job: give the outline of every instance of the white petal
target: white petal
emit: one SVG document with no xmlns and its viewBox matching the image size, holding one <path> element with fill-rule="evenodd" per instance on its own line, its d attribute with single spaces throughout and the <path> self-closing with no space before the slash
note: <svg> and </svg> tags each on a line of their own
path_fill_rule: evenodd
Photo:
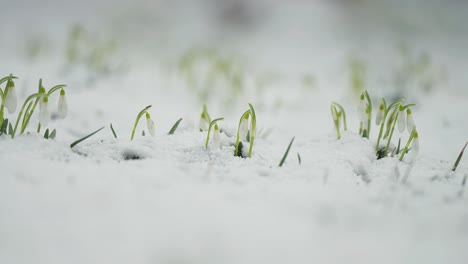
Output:
<svg viewBox="0 0 468 264">
<path fill-rule="evenodd" d="M 208 124 L 206 120 L 202 118 L 200 118 L 199 125 L 199 129 L 202 131 L 207 131 L 208 129 Z"/>
<path fill-rule="evenodd" d="M 40 123 L 43 128 L 47 127 L 50 117 L 49 106 L 48 108 L 48 103 L 43 102 L 42 107 L 40 110 L 40 116 L 39 114 L 40 122 Z M 42 102 L 42 99 L 41 100 Z"/>
<path fill-rule="evenodd" d="M 16 90 L 15 86 L 10 86 L 8 93 L 5 100 L 5 106 L 10 114 L 14 113 L 16 109 L 17 105 L 17 99 Z"/>
<path fill-rule="evenodd" d="M 154 137 L 155 135 L 155 126 L 153 120 L 150 118 L 145 119 L 147 120 L 147 126 L 149 134 Z"/>
<path fill-rule="evenodd" d="M 414 130 L 415 126 L 414 120 L 412 116 L 412 114 L 408 114 L 407 116 L 406 123 L 408 132 L 410 133 Z"/>
<path fill-rule="evenodd" d="M 63 119 L 64 118 L 67 116 L 68 111 L 68 107 L 66 97 L 64 95 L 60 95 L 58 103 L 58 113 L 59 117 Z"/>
<path fill-rule="evenodd" d="M 383 117 L 383 112 L 384 111 L 380 110 L 377 112 L 376 119 L 376 125 L 380 125 L 382 121 Z"/>
<path fill-rule="evenodd" d="M 399 133 L 403 133 L 405 129 L 406 120 L 405 120 L 406 115 L 405 115 L 404 111 L 400 111 L 400 113 L 399 113 L 397 122 L 398 130 L 401 132 Z"/>
<path fill-rule="evenodd" d="M 221 139 L 220 136 L 221 132 L 220 134 L 219 130 L 216 129 L 212 132 L 214 132 L 213 135 L 213 145 L 215 146 L 219 146 L 220 144 Z"/>
<path fill-rule="evenodd" d="M 419 153 L 419 141 L 417 137 L 416 136 L 413 140 L 411 148 L 411 156 L 413 159 L 416 158 L 416 157 Z"/>
</svg>

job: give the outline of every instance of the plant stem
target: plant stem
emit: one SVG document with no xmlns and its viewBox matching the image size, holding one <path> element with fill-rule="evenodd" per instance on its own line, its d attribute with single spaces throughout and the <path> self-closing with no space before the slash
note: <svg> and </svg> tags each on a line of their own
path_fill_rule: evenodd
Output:
<svg viewBox="0 0 468 264">
<path fill-rule="evenodd" d="M 152 106 L 153 105 L 148 105 L 148 106 L 144 108 L 144 109 L 140 111 L 135 120 L 135 121 L 132 131 L 130 140 L 133 140 L 138 123 L 141 118 Z"/>
<path fill-rule="evenodd" d="M 402 161 L 409 148 L 409 146 L 411 143 L 415 135 L 416 131 L 417 130 L 413 130 L 408 140 L 406 146 L 405 144 L 405 148 L 404 148 L 399 160 Z"/>
<path fill-rule="evenodd" d="M 205 144 L 206 150 L 208 147 L 208 145 L 210 137 L 211 130 L 212 126 L 214 126 L 217 122 L 218 121 L 224 120 L 224 118 L 218 118 L 211 121 L 209 126 L 206 140 Z"/>
</svg>

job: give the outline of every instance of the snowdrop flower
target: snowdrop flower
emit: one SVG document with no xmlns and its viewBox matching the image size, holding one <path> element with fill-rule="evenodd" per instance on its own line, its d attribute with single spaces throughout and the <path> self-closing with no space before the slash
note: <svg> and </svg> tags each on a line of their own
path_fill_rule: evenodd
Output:
<svg viewBox="0 0 468 264">
<path fill-rule="evenodd" d="M 58 103 L 58 114 L 60 118 L 64 119 L 67 115 L 68 111 L 68 107 L 67 102 L 65 95 L 65 91 L 62 89 L 60 93 L 60 95 Z"/>
<path fill-rule="evenodd" d="M 40 112 L 39 117 L 40 119 L 40 123 L 42 127 L 47 127 L 50 118 L 50 114 L 48 104 L 48 97 L 49 96 L 45 95 L 41 98 L 42 103 L 40 105 Z"/>
<path fill-rule="evenodd" d="M 221 139 L 220 136 L 221 132 L 220 134 L 219 128 L 217 124 L 216 123 L 214 127 L 213 142 L 214 146 L 219 146 L 220 144 Z"/>
<path fill-rule="evenodd" d="M 7 85 L 7 89 L 6 90 L 8 91 L 7 95 L 5 99 L 5 106 L 10 114 L 14 113 L 16 109 L 17 105 L 17 100 L 16 89 L 13 81 L 9 81 Z"/>
<path fill-rule="evenodd" d="M 367 103 L 365 99 L 365 95 L 363 93 L 360 98 L 360 103 L 358 107 L 358 114 L 360 122 L 365 123 L 367 122 L 367 107 L 368 107 Z"/>
<path fill-rule="evenodd" d="M 383 118 L 385 111 L 385 105 L 382 103 L 379 107 L 379 111 L 377 112 L 376 119 L 376 125 L 380 125 L 383 120 Z"/>
<path fill-rule="evenodd" d="M 418 134 L 419 133 L 415 132 L 412 144 L 411 154 L 414 159 L 419 153 L 419 143 Z"/>
<path fill-rule="evenodd" d="M 414 120 L 412 114 L 412 112 L 408 107 L 407 111 L 407 115 L 406 124 L 408 132 L 410 133 L 415 129 L 415 125 Z"/>
<path fill-rule="evenodd" d="M 402 133 L 403 133 L 406 127 L 406 117 L 405 113 L 404 108 L 403 106 L 400 106 L 399 111 L 399 113 L 397 122 L 398 128 L 401 134 Z"/>
<path fill-rule="evenodd" d="M 154 137 L 155 135 L 155 126 L 153 120 L 152 121 L 151 117 L 149 113 L 146 113 L 147 126 L 149 134 Z"/>
<path fill-rule="evenodd" d="M 242 119 L 239 130 L 239 136 L 240 140 L 245 140 L 247 139 L 248 129 L 248 125 L 249 115 L 248 115 Z"/>
<path fill-rule="evenodd" d="M 204 112 L 203 114 L 202 112 L 199 123 L 199 127 L 200 131 L 207 131 L 208 129 L 209 122 L 207 122 Z"/>
</svg>

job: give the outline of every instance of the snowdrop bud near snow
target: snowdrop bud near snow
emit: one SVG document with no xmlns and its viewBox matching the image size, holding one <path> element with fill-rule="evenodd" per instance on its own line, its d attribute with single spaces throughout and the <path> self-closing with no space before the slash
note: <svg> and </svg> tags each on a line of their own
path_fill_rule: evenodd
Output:
<svg viewBox="0 0 468 264">
<path fill-rule="evenodd" d="M 367 103 L 364 95 L 361 95 L 360 103 L 358 107 L 358 114 L 360 122 L 364 122 L 363 123 L 367 122 L 367 116 L 366 112 L 367 108 Z"/>
<path fill-rule="evenodd" d="M 200 132 L 201 131 L 207 131 L 208 129 L 208 124 L 204 117 L 204 114 L 202 114 L 200 118 L 199 125 Z"/>
<path fill-rule="evenodd" d="M 214 129 L 213 139 L 213 143 L 215 146 L 219 146 L 220 144 L 221 139 L 220 138 L 220 134 L 221 134 L 219 130 L 219 128 L 217 124 L 215 124 Z"/>
<path fill-rule="evenodd" d="M 5 106 L 10 114 L 14 113 L 16 109 L 17 105 L 17 100 L 16 89 L 13 81 L 9 81 L 7 85 L 8 86 L 7 88 L 8 92 L 5 101 Z"/>
<path fill-rule="evenodd" d="M 40 101 L 42 101 L 42 105 L 40 108 L 40 112 L 39 116 L 40 120 L 40 123 L 42 127 L 47 127 L 50 118 L 50 114 L 48 106 L 48 96 L 44 95 L 41 99 Z"/>
<path fill-rule="evenodd" d="M 62 118 L 62 119 L 66 117 L 68 112 L 68 108 L 67 101 L 65 95 L 65 91 L 62 89 L 60 93 L 60 95 L 58 103 L 58 113 L 60 118 Z"/>
<path fill-rule="evenodd" d="M 380 125 L 382 121 L 385 110 L 385 107 L 382 103 L 379 108 L 379 111 L 377 112 L 376 119 L 376 125 Z"/>
<path fill-rule="evenodd" d="M 407 115 L 406 124 L 408 132 L 410 133 L 415 129 L 415 125 L 414 120 L 412 115 L 412 111 L 409 109 L 407 109 Z"/>
<path fill-rule="evenodd" d="M 146 113 L 147 126 L 149 134 L 153 137 L 155 136 L 155 126 L 153 120 L 152 121 L 151 117 L 149 113 Z"/>
<path fill-rule="evenodd" d="M 414 139 L 413 137 L 411 152 L 413 154 L 411 154 L 414 159 L 419 153 L 419 143 L 418 134 L 419 133 L 415 132 Z"/>
<path fill-rule="evenodd" d="M 248 132 L 248 115 L 247 118 L 243 118 L 240 125 L 239 132 L 239 136 L 240 140 L 246 140 Z"/>
<path fill-rule="evenodd" d="M 399 113 L 397 123 L 400 133 L 403 133 L 406 127 L 405 128 L 406 122 L 406 117 L 404 109 L 403 110 L 400 106 Z"/>
</svg>

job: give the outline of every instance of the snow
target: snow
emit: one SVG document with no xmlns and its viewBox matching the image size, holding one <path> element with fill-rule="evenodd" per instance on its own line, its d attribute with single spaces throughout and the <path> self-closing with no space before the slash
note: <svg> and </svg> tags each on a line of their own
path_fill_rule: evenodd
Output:
<svg viewBox="0 0 468 264">
<path fill-rule="evenodd" d="M 378 130 L 372 121 L 370 141 L 358 135 L 357 97 L 349 90 L 345 54 L 349 45 L 342 43 L 329 46 L 331 32 L 318 30 L 327 40 L 312 47 L 311 54 L 295 62 L 306 43 L 291 42 L 290 49 L 273 44 L 264 50 L 254 48 L 274 35 L 267 26 L 245 43 L 235 43 L 226 48 L 245 51 L 247 87 L 242 94 L 235 96 L 222 84 L 213 91 L 213 96 L 206 102 L 211 118 L 225 117 L 218 123 L 222 132 L 220 146 L 205 147 L 206 132 L 199 132 L 198 125 L 203 103 L 171 66 L 181 45 L 171 49 L 127 51 L 121 53 L 129 58 L 126 66 L 107 75 L 89 77 L 86 66 L 66 68 L 60 53 L 50 51 L 51 60 L 30 61 L 17 54 L 22 54 L 19 48 L 10 53 L 2 52 L 6 59 L 0 66 L 0 74 L 6 75 L 12 72 L 19 77 L 16 86 L 20 102 L 37 89 L 37 79 L 41 76 L 47 89 L 58 83 L 67 83 L 68 117 L 50 120 L 49 127 L 57 129 L 57 139 L 47 140 L 35 133 L 38 116 L 37 112 L 25 134 L 12 138 L 0 137 L 0 263 L 296 263 L 465 263 L 468 258 L 468 198 L 462 182 L 468 174 L 468 157 L 463 158 L 456 172 L 450 170 L 466 139 L 468 93 L 457 81 L 438 83 L 437 90 L 427 93 L 417 88 L 404 90 L 407 103 L 416 103 L 413 114 L 421 142 L 420 154 L 413 160 L 409 153 L 401 163 L 396 156 L 377 160 L 374 151 Z M 248 103 L 255 105 L 259 135 L 255 142 L 252 159 L 233 157 L 236 131 L 240 116 L 248 109 Z M 379 97 L 398 94 L 398 88 L 391 89 L 387 73 L 396 69 L 391 65 L 380 65 L 379 60 L 395 63 L 388 54 L 377 59 L 371 56 L 379 50 L 373 41 L 369 57 L 370 76 L 369 93 L 374 101 L 374 117 Z M 331 101 L 337 101 L 346 109 L 349 130 L 337 141 L 330 112 Z M 459 65 L 467 62 L 450 52 L 442 53 L 440 49 L 428 47 L 436 63 L 445 61 L 454 80 L 466 80 L 466 76 L 457 75 Z M 134 140 L 130 141 L 131 128 L 138 111 L 150 104 L 154 105 L 149 111 L 156 127 L 156 136 L 141 136 L 141 130 L 146 129 L 146 121 L 142 117 Z M 253 89 L 253 77 L 272 72 L 275 77 L 264 90 Z M 312 88 L 304 87 L 300 78 L 307 66 L 317 82 Z M 103 126 L 104 130 L 71 149 L 69 144 Z M 278 165 L 293 135 L 295 139 L 284 167 Z M 333 13 L 333 6 L 319 2 L 316 13 Z M 274 28 L 288 27 L 289 23 L 277 18 L 268 24 Z M 57 113 L 58 93 L 49 98 L 50 110 Z M 184 118 L 173 136 L 166 134 L 178 118 Z M 409 133 L 395 130 L 394 144 L 400 136 L 405 144 Z M 300 39 L 298 31 L 286 33 L 287 38 Z M 137 47 L 153 44 L 155 39 L 148 37 L 148 44 L 135 43 Z M 114 138 L 109 127 L 111 122 L 119 138 Z M 291 5 L 286 13 L 303 8 Z M 147 51 L 147 58 L 137 57 Z M 58 29 L 55 35 L 64 37 Z"/>
</svg>

